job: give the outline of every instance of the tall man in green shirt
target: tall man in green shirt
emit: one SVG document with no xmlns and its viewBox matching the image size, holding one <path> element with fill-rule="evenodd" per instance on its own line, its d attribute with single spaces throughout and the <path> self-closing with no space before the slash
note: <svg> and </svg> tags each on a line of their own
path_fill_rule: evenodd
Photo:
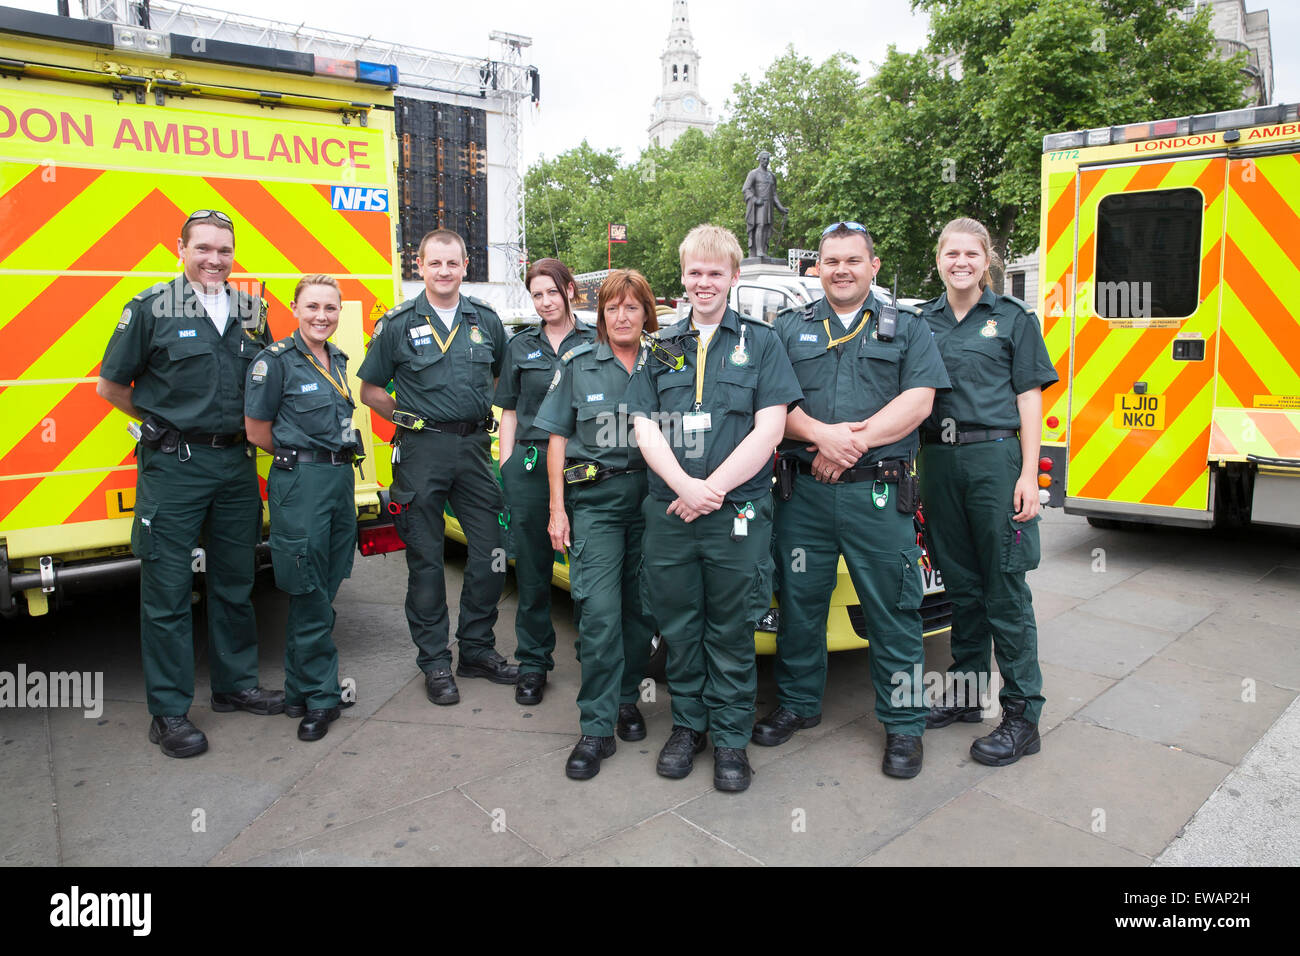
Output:
<svg viewBox="0 0 1300 956">
<path fill-rule="evenodd" d="M 423 236 L 417 263 L 425 288 L 419 295 L 392 310 L 377 323 L 359 374 L 362 402 L 399 425 L 393 444 L 394 477 L 391 495 L 397 529 L 405 544 L 408 567 L 407 618 L 430 701 L 441 706 L 459 703 L 459 691 L 452 673 L 443 560 L 444 504 L 449 501 L 466 535 L 469 548 L 456 633 L 460 651 L 455 675 L 514 685 L 519 671 L 495 651 L 494 627 L 506 569 L 500 524 L 504 507 L 502 492 L 490 465 L 491 397 L 505 357 L 506 333 L 497 313 L 485 302 L 459 294 L 467 266 L 467 251 L 462 236 L 441 228 Z"/>
<path fill-rule="evenodd" d="M 767 324 L 737 314 L 727 306 L 728 291 L 739 280 L 740 246 L 729 230 L 702 224 L 689 232 L 679 250 L 690 315 L 660 333 L 662 341 L 683 356 L 679 369 L 654 356 L 643 357 L 628 387 L 627 402 L 639 446 L 651 471 L 645 509 L 645 590 L 668 646 L 667 675 L 672 701 L 673 729 L 656 763 L 659 774 L 673 779 L 687 776 L 710 731 L 714 735 L 714 787 L 731 792 L 747 790 L 752 775 L 745 751 L 752 728 L 756 681 L 753 630 L 770 601 L 773 566 L 770 553 L 772 456 L 784 430 L 787 407 L 801 396 L 786 353 Z"/>
<path fill-rule="evenodd" d="M 234 261 L 234 225 L 227 213 L 207 209 L 195 212 L 184 223 L 178 245 L 184 275 L 138 294 L 127 304 L 107 345 L 96 392 L 131 418 L 142 420 L 131 548 L 141 562 L 141 643 L 148 709 L 153 716 L 148 738 L 170 757 L 189 757 L 207 751 L 207 738 L 187 717 L 195 689 L 191 602 L 196 550 L 202 538 L 208 600 L 208 636 L 213 710 L 271 715 L 283 712 L 283 692 L 262 690 L 257 683 L 257 629 L 251 602 L 255 547 L 260 535 L 261 502 L 255 465 L 244 432 L 244 386 L 248 365 L 270 341 L 261 300 L 228 284 Z"/>
<path fill-rule="evenodd" d="M 794 470 L 792 495 L 776 509 L 776 559 L 782 562 L 776 668 L 779 706 L 754 726 L 753 741 L 769 747 L 783 743 L 797 730 L 820 724 L 827 666 L 826 623 L 840 556 L 844 556 L 870 632 L 870 665 L 877 717 L 887 730 L 882 772 L 905 779 L 920 773 L 926 708 L 909 693 L 897 701 L 899 687 L 910 691 L 915 667 L 924 663 L 920 605 L 923 589 L 913 523 L 915 483 L 912 461 L 919 445 L 917 428 L 931 410 L 936 390 L 950 385 L 928 328 L 913 308 L 897 308 L 893 329 L 870 285 L 880 266 L 870 234 L 857 222 L 840 222 L 827 227 L 821 239 L 819 273 L 825 297 L 802 309 L 785 310 L 777 319 L 776 331 L 790 356 L 804 399 L 787 417 L 781 455 Z"/>
</svg>

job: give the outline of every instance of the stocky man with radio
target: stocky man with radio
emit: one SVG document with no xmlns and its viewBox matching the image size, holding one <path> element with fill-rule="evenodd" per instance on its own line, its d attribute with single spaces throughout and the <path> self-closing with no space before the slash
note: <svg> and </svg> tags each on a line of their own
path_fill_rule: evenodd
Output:
<svg viewBox="0 0 1300 956">
<path fill-rule="evenodd" d="M 452 672 L 443 559 L 444 505 L 449 501 L 465 533 L 469 549 L 456 632 L 459 648 L 456 676 L 485 678 L 495 683 L 515 685 L 519 670 L 495 651 L 494 627 L 506 569 L 501 531 L 506 520 L 502 491 L 491 469 L 492 397 L 506 351 L 506 333 L 498 315 L 486 302 L 459 294 L 469 262 L 461 235 L 441 228 L 422 237 L 417 263 L 425 290 L 376 321 L 368 351 L 358 373 L 362 402 L 398 426 L 393 440 L 391 504 L 397 530 L 405 543 L 408 568 L 406 615 L 430 702 L 440 705 L 457 704 L 461 698 Z"/>
<path fill-rule="evenodd" d="M 896 701 L 900 674 L 907 682 L 924 659 L 920 605 L 923 595 L 921 559 L 913 522 L 918 496 L 913 462 L 919 444 L 917 429 L 931 411 L 936 390 L 948 390 L 950 382 L 928 329 L 915 310 L 880 300 L 870 286 L 881 265 L 869 232 L 858 222 L 837 222 L 824 230 L 820 245 L 820 278 L 825 298 L 779 314 L 774 328 L 787 350 L 804 398 L 788 415 L 778 465 L 778 498 L 775 517 L 775 558 L 780 564 L 780 620 L 775 661 L 779 707 L 754 725 L 753 742 L 771 747 L 786 742 L 797 730 L 819 725 L 827 670 L 826 623 L 840 556 L 844 557 L 870 632 L 870 670 L 877 718 L 887 730 L 882 772 L 907 779 L 921 772 L 926 706 L 911 693 Z"/>
<path fill-rule="evenodd" d="M 191 609 L 194 571 L 206 570 L 208 607 L 207 622 L 213 710 L 272 715 L 284 711 L 283 692 L 259 688 L 257 630 L 251 601 L 255 547 L 260 535 L 260 497 L 255 463 L 244 432 L 244 386 L 249 364 L 270 343 L 264 302 L 228 284 L 234 261 L 234 223 L 225 212 L 207 209 L 194 212 L 184 223 L 178 245 L 184 275 L 140 293 L 127 304 L 107 345 L 96 393 L 142 425 L 130 427 L 137 440 L 138 472 L 131 545 L 141 564 L 141 644 L 147 703 L 152 719 L 148 738 L 170 757 L 190 757 L 208 750 L 207 738 L 188 718 L 194 692 L 194 657 Z"/>
</svg>

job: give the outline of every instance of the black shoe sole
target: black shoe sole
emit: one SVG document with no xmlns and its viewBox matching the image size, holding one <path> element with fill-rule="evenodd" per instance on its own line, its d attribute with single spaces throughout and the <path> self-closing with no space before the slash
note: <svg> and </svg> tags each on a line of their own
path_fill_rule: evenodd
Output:
<svg viewBox="0 0 1300 956">
<path fill-rule="evenodd" d="M 642 740 L 646 738 L 648 734 L 646 727 L 643 724 L 638 731 L 630 731 L 622 727 L 616 727 L 616 734 L 618 738 L 626 742 L 634 742 Z"/>
<path fill-rule="evenodd" d="M 927 715 L 926 722 L 926 729 L 937 729 L 946 727 L 956 722 L 973 723 L 980 723 L 983 719 L 982 711 L 977 711 L 958 716 L 953 716 L 945 720 L 932 722 Z"/>
<path fill-rule="evenodd" d="M 749 788 L 751 781 L 750 779 L 736 780 L 721 780 L 715 776 L 713 781 L 715 789 L 725 792 L 743 792 Z"/>
<path fill-rule="evenodd" d="M 778 737 L 769 736 L 759 737 L 760 732 L 757 725 L 751 735 L 751 741 L 756 744 L 769 747 L 778 746 L 790 740 L 797 731 L 803 729 L 808 729 L 818 726 L 822 720 L 821 714 L 808 718 L 801 718 L 801 725 Z"/>
<path fill-rule="evenodd" d="M 998 767 L 1008 766 L 1016 762 L 1023 756 L 1037 754 L 1041 749 L 1041 738 L 1029 744 L 1019 753 L 1003 758 L 995 758 L 984 755 L 972 747 L 970 753 L 973 760 L 987 766 Z"/>
<path fill-rule="evenodd" d="M 426 697 L 433 704 L 441 706 L 448 706 L 460 703 L 460 696 L 458 691 L 452 694 L 443 695 L 438 698 L 429 693 L 426 687 Z"/>
<path fill-rule="evenodd" d="M 186 758 L 206 752 L 209 748 L 206 738 L 199 743 L 188 748 L 178 749 L 170 749 L 161 743 L 161 736 L 151 724 L 149 731 L 149 739 L 152 744 L 159 745 L 161 752 L 165 755 L 175 758 Z"/>
<path fill-rule="evenodd" d="M 278 715 L 284 712 L 284 703 L 264 707 L 252 708 L 224 702 L 218 702 L 215 698 L 211 698 L 211 707 L 214 712 L 226 713 L 241 711 L 259 716 L 271 716 Z"/>
<path fill-rule="evenodd" d="M 567 766 L 565 772 L 567 778 L 574 780 L 588 780 L 593 778 L 598 775 L 600 768 L 598 763 L 594 768 L 576 772 Z"/>
<path fill-rule="evenodd" d="M 670 779 L 683 779 L 691 774 L 693 768 L 693 763 L 683 768 L 671 768 L 671 770 L 666 770 L 662 764 L 657 763 L 656 768 L 657 775 Z"/>
<path fill-rule="evenodd" d="M 919 765 L 913 769 L 901 770 L 882 766 L 882 770 L 883 774 L 894 778 L 905 779 L 910 779 L 916 777 L 921 771 L 922 767 Z"/>
<path fill-rule="evenodd" d="M 482 678 L 498 684 L 516 686 L 519 675 L 511 678 L 501 676 L 493 671 L 470 662 L 459 662 L 455 672 L 456 677 L 475 678 Z"/>
</svg>

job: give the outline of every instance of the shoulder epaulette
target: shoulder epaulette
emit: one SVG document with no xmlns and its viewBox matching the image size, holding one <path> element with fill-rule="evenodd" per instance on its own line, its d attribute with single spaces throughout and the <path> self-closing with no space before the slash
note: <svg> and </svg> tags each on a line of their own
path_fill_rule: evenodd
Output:
<svg viewBox="0 0 1300 956">
<path fill-rule="evenodd" d="M 473 296 L 464 296 L 465 299 L 477 307 L 486 309 L 496 315 L 497 313 L 494 307 L 486 301 L 480 298 Z"/>
<path fill-rule="evenodd" d="M 1001 298 L 1016 305 L 1027 313 L 1031 313 L 1035 310 L 1023 301 L 1013 296 L 1002 294 Z"/>
<path fill-rule="evenodd" d="M 382 318 L 386 320 L 396 317 L 405 311 L 409 311 L 413 309 L 416 302 L 416 298 L 410 298 L 390 309 Z"/>
<path fill-rule="evenodd" d="M 292 349 L 294 346 L 292 335 L 268 346 L 268 351 L 278 355 L 280 352 Z"/>
<path fill-rule="evenodd" d="M 133 300 L 142 301 L 151 296 L 161 294 L 169 288 L 172 283 L 164 282 L 159 282 L 133 297 Z"/>
<path fill-rule="evenodd" d="M 896 302 L 896 307 L 899 312 L 917 316 L 921 315 L 921 309 L 915 305 L 908 304 L 900 302 Z"/>
<path fill-rule="evenodd" d="M 762 326 L 769 329 L 773 328 L 772 324 L 764 319 L 751 316 L 741 313 L 737 313 L 742 321 L 743 321 Z"/>
<path fill-rule="evenodd" d="M 594 348 L 594 343 L 590 342 L 584 342 L 568 350 L 560 357 L 560 361 L 567 364 L 573 359 L 584 354 L 591 352 Z"/>
</svg>

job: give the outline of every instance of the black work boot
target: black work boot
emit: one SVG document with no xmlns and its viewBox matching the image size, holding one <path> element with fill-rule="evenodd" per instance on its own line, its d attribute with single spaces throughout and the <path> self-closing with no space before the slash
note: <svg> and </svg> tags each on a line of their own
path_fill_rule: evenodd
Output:
<svg viewBox="0 0 1300 956">
<path fill-rule="evenodd" d="M 619 704 L 616 731 L 617 735 L 620 739 L 630 742 L 642 740 L 647 736 L 647 731 L 645 721 L 636 704 Z"/>
<path fill-rule="evenodd" d="M 606 737 L 582 735 L 567 760 L 565 771 L 570 779 L 583 780 L 592 778 L 598 774 L 602 758 L 612 757 L 617 750 L 614 736 Z"/>
<path fill-rule="evenodd" d="M 775 710 L 754 724 L 751 737 L 753 742 L 765 746 L 777 746 L 789 740 L 797 730 L 814 727 L 820 724 L 822 717 L 820 713 L 807 718 L 797 715 L 783 706 L 778 706 Z"/>
<path fill-rule="evenodd" d="M 1036 754 L 1041 750 L 1041 744 L 1037 724 L 1029 721 L 1023 717 L 1028 703 L 1022 699 L 1008 698 L 1002 702 L 1003 712 L 1001 723 L 992 733 L 973 742 L 970 749 L 971 757 L 982 764 L 999 767 L 1014 763 L 1023 755 Z"/>
<path fill-rule="evenodd" d="M 204 752 L 209 748 L 206 736 L 190 721 L 187 714 L 176 716 L 154 716 L 151 721 L 148 736 L 151 743 L 159 744 L 162 752 L 169 757 L 182 758 L 193 756 Z"/>
<path fill-rule="evenodd" d="M 945 727 L 955 722 L 975 723 L 982 721 L 982 707 L 958 705 L 949 706 L 943 705 L 937 705 L 930 707 L 926 717 L 926 729 L 935 729 Z"/>
<path fill-rule="evenodd" d="M 750 786 L 752 772 L 744 749 L 720 747 L 715 747 L 714 756 L 714 787 L 720 791 L 733 792 L 742 792 Z"/>
<path fill-rule="evenodd" d="M 919 774 L 922 768 L 923 758 L 923 748 L 921 736 L 887 732 L 885 752 L 882 763 L 882 772 L 886 775 L 899 778 L 909 779 Z"/>
<path fill-rule="evenodd" d="M 704 732 L 697 732 L 683 725 L 674 725 L 667 741 L 659 754 L 656 770 L 659 775 L 674 779 L 680 779 L 688 776 L 693 768 L 693 756 L 703 750 L 706 744 L 707 736 Z"/>
</svg>

